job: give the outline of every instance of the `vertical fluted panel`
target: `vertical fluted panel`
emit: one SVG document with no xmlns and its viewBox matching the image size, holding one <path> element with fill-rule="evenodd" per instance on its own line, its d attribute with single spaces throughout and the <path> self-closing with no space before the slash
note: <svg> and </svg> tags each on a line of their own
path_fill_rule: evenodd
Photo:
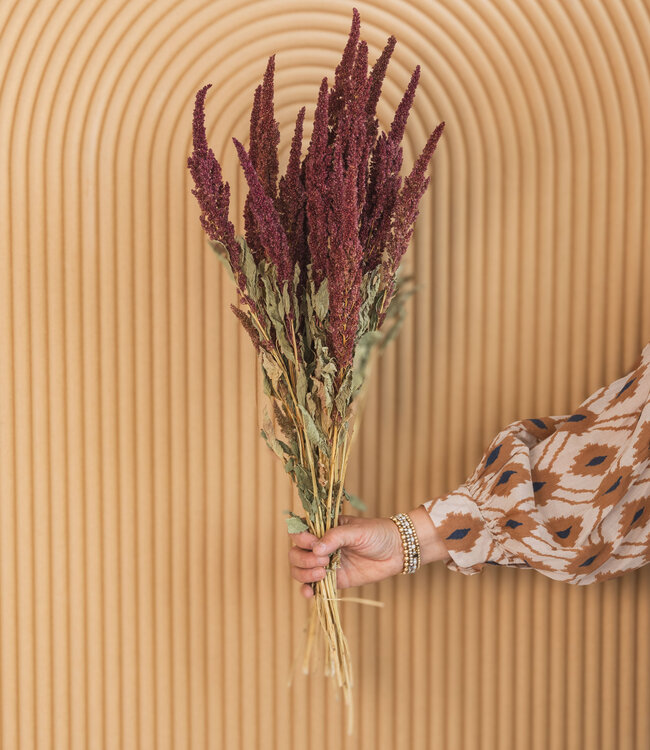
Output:
<svg viewBox="0 0 650 750">
<path fill-rule="evenodd" d="M 356 736 L 347 738 L 342 707 L 329 681 L 293 669 L 303 644 L 307 607 L 289 577 L 283 508 L 300 507 L 280 464 L 258 437 L 264 399 L 252 348 L 228 308 L 234 289 L 204 240 L 187 172 L 193 95 L 208 81 L 208 136 L 232 187 L 233 217 L 240 232 L 244 187 L 230 136 L 246 140 L 252 95 L 270 54 L 276 53 L 276 103 L 285 163 L 295 112 L 307 104 L 306 144 L 320 77 L 333 72 L 349 29 L 352 2 L 116 0 L 5 0 L 0 12 L 0 748 L 244 748 L 509 750 L 563 748 L 634 750 L 650 747 L 650 569 L 583 589 L 552 581 L 539 573 L 491 569 L 469 578 L 437 566 L 365 588 L 361 595 L 384 600 L 384 609 L 342 604 L 356 675 Z M 589 2 L 446 0 L 356 2 L 373 60 L 391 32 L 399 38 L 378 112 L 386 128 L 415 64 L 424 68 L 404 147 L 407 166 L 440 120 L 447 122 L 406 264 L 420 282 L 400 338 L 374 367 L 349 472 L 349 487 L 364 498 L 372 515 L 389 515 L 446 492 L 467 478 L 494 433 L 516 418 L 567 412 L 597 387 L 625 373 L 650 336 L 650 113 L 650 12 L 643 0 Z"/>
</svg>

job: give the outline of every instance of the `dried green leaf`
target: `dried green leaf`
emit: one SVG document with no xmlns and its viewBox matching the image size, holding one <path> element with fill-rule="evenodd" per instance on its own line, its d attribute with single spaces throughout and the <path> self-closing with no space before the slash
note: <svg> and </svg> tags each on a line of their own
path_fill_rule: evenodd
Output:
<svg viewBox="0 0 650 750">
<path fill-rule="evenodd" d="M 293 534 L 296 533 L 300 533 L 309 529 L 308 525 L 303 519 L 298 516 L 294 514 L 285 519 L 287 524 L 288 532 Z"/>
<path fill-rule="evenodd" d="M 283 451 L 283 458 L 287 455 L 291 455 L 291 451 L 289 447 L 285 442 L 280 439 L 276 437 L 276 439 Z"/>
<path fill-rule="evenodd" d="M 221 242 L 209 240 L 208 241 L 217 256 L 217 257 L 226 270 L 229 277 L 233 283 L 236 283 L 230 262 L 226 247 Z"/>
<path fill-rule="evenodd" d="M 283 323 L 278 324 L 274 322 L 274 325 L 276 333 L 276 337 L 280 346 L 283 355 L 290 361 L 295 364 L 295 358 L 293 350 L 285 334 Z"/>
<path fill-rule="evenodd" d="M 382 339 L 383 334 L 379 331 L 371 330 L 362 335 L 356 344 L 352 370 L 351 391 L 354 393 L 362 384 L 366 375 L 367 367 L 372 349 L 372 347 Z"/>
<path fill-rule="evenodd" d="M 247 288 L 250 295 L 256 300 L 260 297 L 257 286 L 258 282 L 258 270 L 252 252 L 247 244 L 244 236 L 237 236 L 236 239 L 241 249 L 240 258 L 241 267 L 247 282 Z"/>
<path fill-rule="evenodd" d="M 331 412 L 332 398 L 330 391 L 329 393 L 324 382 L 313 377 L 312 382 L 312 392 L 319 402 L 321 410 L 327 413 Z"/>
<path fill-rule="evenodd" d="M 261 429 L 260 432 L 262 436 L 265 440 L 267 444 L 279 458 L 284 459 L 284 455 L 281 447 L 278 442 L 272 434 L 268 434 L 264 429 Z"/>
<path fill-rule="evenodd" d="M 313 343 L 314 341 L 312 332 L 310 327 L 308 323 L 304 329 L 303 337 L 304 345 L 304 351 L 311 351 L 313 347 Z"/>
<path fill-rule="evenodd" d="M 265 291 L 265 295 L 264 306 L 268 316 L 272 323 L 275 331 L 278 344 L 283 355 L 290 361 L 295 363 L 295 359 L 293 349 L 289 342 L 285 331 L 284 318 L 284 303 L 277 286 L 267 273 L 261 276 Z"/>
<path fill-rule="evenodd" d="M 295 437 L 295 426 L 291 417 L 284 409 L 280 407 L 277 401 L 273 401 L 273 405 L 274 415 L 277 423 L 283 435 L 290 441 Z"/>
<path fill-rule="evenodd" d="M 314 310 L 318 318 L 322 321 L 324 320 L 329 309 L 329 299 L 328 282 L 327 278 L 324 278 L 317 293 L 313 296 L 313 304 Z"/>
<path fill-rule="evenodd" d="M 396 337 L 400 330 L 406 315 L 405 303 L 422 285 L 415 285 L 409 286 L 415 279 L 414 275 L 401 276 L 399 268 L 396 277 L 396 282 L 395 291 L 387 309 L 385 319 L 392 319 L 393 323 L 385 332 L 379 348 L 382 352 L 390 342 Z"/>
<path fill-rule="evenodd" d="M 362 282 L 362 291 L 361 289 L 362 302 L 359 313 L 359 319 L 358 330 L 362 333 L 374 327 L 372 324 L 373 320 L 373 312 L 381 281 L 381 266 L 377 267 L 365 275 Z"/>
<path fill-rule="evenodd" d="M 367 508 L 363 501 L 357 496 L 351 493 L 350 494 L 345 488 L 343 491 L 346 498 L 350 503 L 353 507 L 363 512 L 367 510 Z"/>
<path fill-rule="evenodd" d="M 299 405 L 304 405 L 307 391 L 307 378 L 303 368 L 299 366 L 297 369 L 296 396 Z"/>
<path fill-rule="evenodd" d="M 335 391 L 334 379 L 329 374 L 325 373 L 323 377 L 323 383 L 326 401 L 327 410 L 331 412 L 331 411 L 334 400 L 334 389 Z"/>
<path fill-rule="evenodd" d="M 279 382 L 283 375 L 282 370 L 272 356 L 265 351 L 262 351 L 261 358 L 263 368 L 270 379 L 272 384 L 277 392 Z"/>
<path fill-rule="evenodd" d="M 303 507 L 313 520 L 314 518 L 314 506 L 313 508 L 314 499 L 313 492 L 300 484 L 297 484 L 297 488 L 301 503 Z"/>
<path fill-rule="evenodd" d="M 261 276 L 265 291 L 264 300 L 265 309 L 271 320 L 281 320 L 281 314 L 278 307 L 279 303 L 279 293 L 268 274 L 264 274 Z"/>
<path fill-rule="evenodd" d="M 208 243 L 212 248 L 216 254 L 223 256 L 223 257 L 228 258 L 228 252 L 226 246 L 221 242 L 217 240 L 208 239 Z"/>
<path fill-rule="evenodd" d="M 330 455 L 330 450 L 327 439 L 316 424 L 308 410 L 301 404 L 299 404 L 305 426 L 305 430 L 308 438 L 313 445 L 318 446 L 323 453 L 329 457 Z"/>
<path fill-rule="evenodd" d="M 267 374 L 264 368 L 265 367 L 261 367 L 262 373 L 262 382 L 263 390 L 264 394 L 270 397 L 273 395 L 272 383 Z"/>
<path fill-rule="evenodd" d="M 300 281 L 301 273 L 301 266 L 300 261 L 297 261 L 294 267 L 293 282 L 293 290 L 296 294 Z"/>
<path fill-rule="evenodd" d="M 264 410 L 263 425 L 263 429 L 261 429 L 261 433 L 269 446 L 278 457 L 284 460 L 285 456 L 282 447 L 275 436 L 271 419 L 265 406 Z"/>
<path fill-rule="evenodd" d="M 288 281 L 285 281 L 283 286 L 282 295 L 285 316 L 290 312 L 291 308 L 291 304 L 289 295 L 288 290 Z"/>
<path fill-rule="evenodd" d="M 311 415 L 315 418 L 319 410 L 318 409 L 315 399 L 311 393 L 307 393 L 306 398 L 306 405 L 308 410 Z"/>
<path fill-rule="evenodd" d="M 329 373 L 334 377 L 337 372 L 337 366 L 335 361 L 330 357 L 328 347 L 322 338 L 319 337 L 314 340 L 314 347 L 315 355 L 313 376 L 319 378 L 320 378 L 322 373 Z"/>
<path fill-rule="evenodd" d="M 310 475 L 304 468 L 300 463 L 295 463 L 294 467 L 294 471 L 296 479 L 296 483 L 298 487 L 302 486 L 308 489 L 312 484 L 312 480 Z"/>
<path fill-rule="evenodd" d="M 352 388 L 352 372 L 350 369 L 346 374 L 346 375 L 339 389 L 335 398 L 335 404 L 341 416 L 345 416 L 350 400 Z"/>
</svg>

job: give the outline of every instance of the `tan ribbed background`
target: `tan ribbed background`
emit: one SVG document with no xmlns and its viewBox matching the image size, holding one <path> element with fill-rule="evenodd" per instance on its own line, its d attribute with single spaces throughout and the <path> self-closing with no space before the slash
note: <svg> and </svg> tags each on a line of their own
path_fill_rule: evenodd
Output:
<svg viewBox="0 0 650 750">
<path fill-rule="evenodd" d="M 346 738 L 344 715 L 328 680 L 296 674 L 292 690 L 286 686 L 291 663 L 300 652 L 308 605 L 289 576 L 283 508 L 299 507 L 282 467 L 260 439 L 261 389 L 252 347 L 228 308 L 234 290 L 203 237 L 187 171 L 194 92 L 208 81 L 208 136 L 233 188 L 232 219 L 239 218 L 244 189 L 230 136 L 246 140 L 252 94 L 273 51 L 284 164 L 296 109 L 307 104 L 308 138 L 320 77 L 335 68 L 349 28 L 352 3 L 339 1 L 3 0 L 0 9 L 0 731 L 2 749 L 117 748 L 541 750 L 650 748 L 650 568 L 584 589 L 552 581 L 533 571 L 493 570 L 468 578 L 437 565 L 353 593 L 385 601 L 384 609 L 342 604 L 355 668 L 356 735 Z M 385 128 L 416 63 L 424 68 L 404 147 L 407 168 L 439 120 L 447 121 L 407 263 L 423 286 L 411 302 L 402 336 L 374 369 L 349 475 L 349 489 L 362 495 L 374 516 L 407 509 L 456 487 L 470 474 L 494 433 L 515 419 L 568 412 L 601 385 L 625 374 L 650 336 L 650 9 L 641 1 L 358 1 L 373 62 L 391 32 L 399 38 L 378 112 Z"/>
</svg>

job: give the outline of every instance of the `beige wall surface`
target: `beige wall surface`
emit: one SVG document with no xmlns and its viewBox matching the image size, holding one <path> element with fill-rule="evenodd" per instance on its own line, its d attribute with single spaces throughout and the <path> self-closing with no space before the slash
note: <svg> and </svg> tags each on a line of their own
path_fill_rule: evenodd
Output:
<svg viewBox="0 0 650 750">
<path fill-rule="evenodd" d="M 650 747 L 650 568 L 584 589 L 553 581 L 533 571 L 491 569 L 467 578 L 437 565 L 350 593 L 383 600 L 384 608 L 342 605 L 355 671 L 356 733 L 346 738 L 344 714 L 329 679 L 296 673 L 292 689 L 286 687 L 292 662 L 300 654 L 308 605 L 289 576 L 284 508 L 300 507 L 282 467 L 258 435 L 263 398 L 253 348 L 228 308 L 234 290 L 202 235 L 187 169 L 194 92 L 206 82 L 208 136 L 233 190 L 232 217 L 240 231 L 243 184 L 231 136 L 246 140 L 252 95 L 271 53 L 276 56 L 276 100 L 284 164 L 295 112 L 306 104 L 308 139 L 320 77 L 333 72 L 349 29 L 352 2 L 273 0 L 3 0 L 0 4 L 0 739 L 3 750 L 42 748 L 406 749 L 465 750 L 646 749 Z M 391 32 L 399 39 L 378 111 L 386 128 L 415 64 L 422 64 L 421 81 L 405 140 L 406 167 L 439 121 L 447 122 L 406 264 L 422 285 L 411 301 L 402 335 L 374 369 L 349 473 L 349 489 L 364 498 L 372 515 L 388 515 L 449 491 L 469 476 L 495 432 L 515 419 L 568 412 L 601 385 L 625 374 L 650 336 L 650 10 L 644 0 L 383 0 L 357 3 L 373 62 Z"/>
</svg>

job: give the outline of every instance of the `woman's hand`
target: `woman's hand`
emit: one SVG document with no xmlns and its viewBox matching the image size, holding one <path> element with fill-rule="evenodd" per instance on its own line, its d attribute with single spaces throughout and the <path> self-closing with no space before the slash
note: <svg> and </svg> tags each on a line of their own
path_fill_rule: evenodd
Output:
<svg viewBox="0 0 650 750">
<path fill-rule="evenodd" d="M 341 548 L 340 564 L 336 571 L 338 590 L 383 580 L 400 572 L 403 564 L 403 554 L 400 533 L 394 522 L 388 518 L 369 519 L 341 514 L 338 526 L 328 530 L 321 540 L 307 531 L 290 535 L 296 544 L 289 551 L 291 575 L 302 584 L 301 593 L 307 598 L 313 597 L 313 590 L 309 583 L 325 578 L 325 567 L 329 562 L 329 555 Z"/>
<path fill-rule="evenodd" d="M 320 541 L 316 536 L 307 531 L 291 535 L 294 545 L 289 552 L 291 575 L 302 584 L 301 592 L 307 599 L 314 595 L 310 583 L 325 578 L 325 567 L 329 562 L 329 555 L 341 548 L 340 564 L 337 570 L 337 588 L 341 589 L 380 581 L 401 572 L 403 567 L 403 551 L 399 530 L 391 518 L 378 518 L 370 519 L 341 514 L 338 526 L 328 530 Z M 432 521 L 425 507 L 421 505 L 408 513 L 415 526 L 421 550 L 422 564 L 449 558 L 446 546 L 439 538 Z"/>
</svg>

